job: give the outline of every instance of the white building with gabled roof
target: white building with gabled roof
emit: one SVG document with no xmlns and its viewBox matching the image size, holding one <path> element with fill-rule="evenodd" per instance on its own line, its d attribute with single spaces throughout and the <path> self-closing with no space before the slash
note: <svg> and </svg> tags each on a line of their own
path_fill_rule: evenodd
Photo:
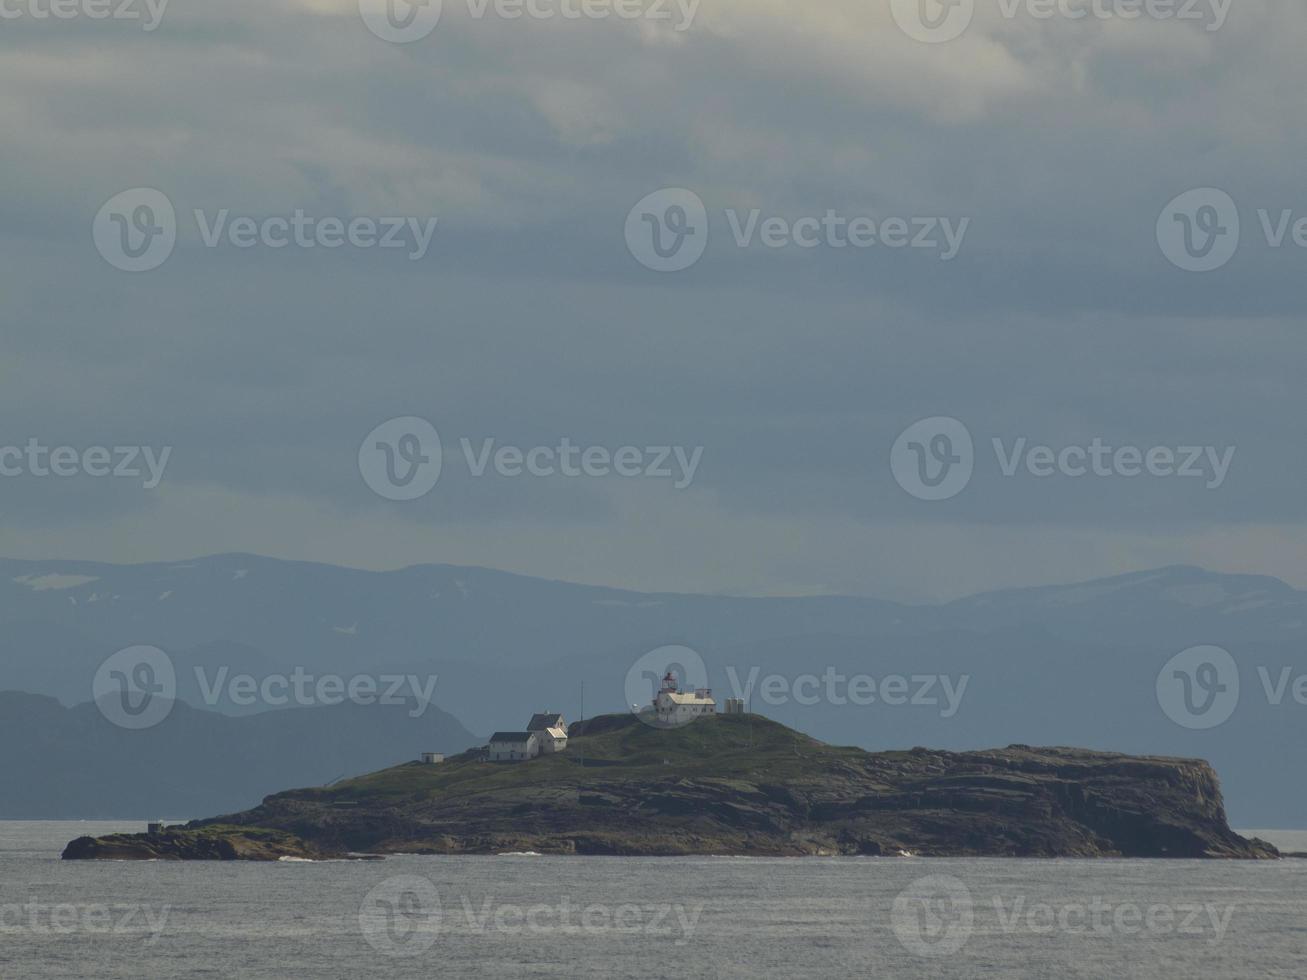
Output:
<svg viewBox="0 0 1307 980">
<path fill-rule="evenodd" d="M 526 729 L 537 734 L 540 744 L 540 750 L 543 755 L 564 751 L 568 743 L 568 729 L 566 721 L 560 713 L 534 713 Z"/>
<path fill-rule="evenodd" d="M 541 748 L 537 732 L 497 732 L 492 735 L 489 744 L 488 757 L 490 761 L 526 761 L 540 754 Z"/>
<path fill-rule="evenodd" d="M 657 720 L 670 726 L 683 725 L 705 715 L 712 715 L 716 713 L 716 703 L 709 688 L 700 688 L 685 692 L 679 691 L 679 685 L 673 673 L 669 671 L 663 679 L 662 686 L 655 698 L 653 705 Z"/>
</svg>

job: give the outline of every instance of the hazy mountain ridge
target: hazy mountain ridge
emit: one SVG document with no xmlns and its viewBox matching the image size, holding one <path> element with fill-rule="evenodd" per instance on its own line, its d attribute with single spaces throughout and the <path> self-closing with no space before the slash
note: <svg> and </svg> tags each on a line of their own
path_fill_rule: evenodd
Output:
<svg viewBox="0 0 1307 980">
<path fill-rule="evenodd" d="M 347 703 L 332 707 L 271 711 L 254 717 L 237 718 L 196 710 L 178 701 L 166 719 L 154 728 L 131 732 L 111 725 L 92 702 L 66 709 L 46 696 L 0 692 L 0 819 L 177 817 L 208 813 L 239 800 L 249 806 L 297 781 L 317 784 L 417 758 L 421 751 L 459 752 L 481 741 L 434 707 L 415 719 L 404 706 L 368 707 Z"/>
<path fill-rule="evenodd" d="M 1068 585 L 997 591 L 934 606 L 849 597 L 745 598 L 643 593 L 544 580 L 489 570 L 437 564 L 379 573 L 238 554 L 124 567 L 90 562 L 0 560 L 0 689 L 28 690 L 78 705 L 90 699 L 93 671 L 114 650 L 141 643 L 163 647 L 177 666 L 180 699 L 229 715 L 267 708 L 201 700 L 196 670 L 211 684 L 220 669 L 259 677 L 300 667 L 316 672 L 436 675 L 435 702 L 476 733 L 519 724 L 534 710 L 562 710 L 572 718 L 625 708 L 625 673 L 643 653 L 667 643 L 684 643 L 701 653 L 718 696 L 750 695 L 753 709 L 830 742 L 879 749 L 922 745 L 959 750 L 1016 742 L 1077 745 L 1113 751 L 1204 757 L 1217 766 L 1236 822 L 1271 826 L 1307 825 L 1307 791 L 1283 774 L 1307 761 L 1299 736 L 1306 705 L 1267 703 L 1258 667 L 1274 679 L 1307 671 L 1307 595 L 1276 579 L 1175 566 Z M 1238 712 L 1220 728 L 1195 732 L 1173 723 L 1157 706 L 1157 673 L 1172 655 L 1201 643 L 1225 646 L 1240 664 L 1243 692 Z M 815 704 L 798 703 L 795 681 L 831 672 L 839 676 L 935 676 L 934 704 L 835 704 L 821 688 Z M 761 700 L 764 680 L 774 673 L 789 685 L 777 704 Z M 942 689 L 945 679 L 962 693 L 951 714 Z"/>
</svg>

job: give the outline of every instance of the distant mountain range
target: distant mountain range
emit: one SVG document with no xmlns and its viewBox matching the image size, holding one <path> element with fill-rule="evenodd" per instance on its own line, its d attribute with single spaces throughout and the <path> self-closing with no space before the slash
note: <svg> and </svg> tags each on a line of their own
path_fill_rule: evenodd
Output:
<svg viewBox="0 0 1307 980">
<path fill-rule="evenodd" d="M 286 756 L 293 766 L 307 765 L 265 718 L 305 715 L 332 733 L 347 715 L 358 748 L 388 755 L 374 763 L 324 750 L 333 762 L 268 784 L 267 793 L 400 761 L 422 750 L 455 747 L 418 734 L 435 721 L 448 722 L 451 743 L 519 726 L 535 711 L 562 711 L 570 719 L 628 707 L 627 673 L 643 653 L 670 643 L 698 650 L 718 698 L 747 694 L 751 709 L 828 741 L 877 749 L 915 746 L 968 749 L 1025 743 L 1207 758 L 1217 767 L 1234 825 L 1307 827 L 1307 789 L 1291 774 L 1304 771 L 1306 705 L 1295 702 L 1293 680 L 1307 672 L 1307 595 L 1274 578 L 1171 567 L 1077 584 L 999 591 L 939 605 L 912 605 L 854 597 L 750 598 L 641 593 L 549 581 L 475 568 L 429 565 L 382 573 L 243 555 L 222 555 L 175 563 L 112 565 L 88 562 L 0 560 L 0 689 L 46 695 L 86 713 L 87 739 L 105 729 L 131 746 L 167 731 L 178 719 L 239 742 L 244 759 Z M 95 672 L 114 651 L 141 643 L 165 650 L 176 669 L 178 708 L 159 728 L 137 733 L 113 729 L 90 702 Z M 231 679 L 285 676 L 300 674 L 434 679 L 434 708 L 416 720 L 406 711 L 351 704 L 275 710 L 262 698 L 232 698 Z M 1238 665 L 1239 705 L 1222 725 L 1202 731 L 1178 724 L 1158 706 L 1157 675 L 1170 658 L 1195 644 L 1225 647 Z M 76 731 L 51 702 L 41 702 L 26 749 L 38 772 L 63 773 L 72 749 L 57 755 L 42 731 Z M 229 798 L 180 813 L 221 812 L 251 802 Z M 59 816 L 109 815 L 70 804 L 41 810 Z M 181 789 L 202 778 L 184 768 L 169 777 Z M 0 725 L 9 726 L 18 701 L 0 700 Z"/>
<path fill-rule="evenodd" d="M 148 730 L 130 731 L 109 724 L 93 702 L 66 709 L 44 695 L 0 693 L 0 819 L 103 818 L 184 818 L 217 811 L 239 800 L 251 805 L 288 786 L 315 785 L 417 759 L 422 751 L 458 752 L 480 742 L 445 713 L 433 710 L 414 720 L 408 709 L 367 707 L 347 702 L 333 707 L 271 711 L 253 717 L 234 718 L 177 704 L 164 722 Z"/>
</svg>

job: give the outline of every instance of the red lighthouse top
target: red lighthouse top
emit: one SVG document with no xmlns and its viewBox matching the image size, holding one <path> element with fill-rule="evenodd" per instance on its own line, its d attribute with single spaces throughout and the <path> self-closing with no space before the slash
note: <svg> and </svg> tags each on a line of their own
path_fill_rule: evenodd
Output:
<svg viewBox="0 0 1307 980">
<path fill-rule="evenodd" d="M 663 678 L 661 691 L 675 692 L 678 691 L 678 683 L 673 673 L 669 670 Z"/>
</svg>

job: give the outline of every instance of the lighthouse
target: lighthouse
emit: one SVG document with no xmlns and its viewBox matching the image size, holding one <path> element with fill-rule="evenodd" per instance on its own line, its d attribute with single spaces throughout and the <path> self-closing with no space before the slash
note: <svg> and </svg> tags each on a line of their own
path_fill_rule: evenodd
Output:
<svg viewBox="0 0 1307 980">
<path fill-rule="evenodd" d="M 673 672 L 669 670 L 662 680 L 661 688 L 654 699 L 653 705 L 658 721 L 673 726 L 685 724 L 704 715 L 714 714 L 716 710 L 716 703 L 709 688 L 698 688 L 691 692 L 680 692 L 679 684 Z"/>
</svg>

